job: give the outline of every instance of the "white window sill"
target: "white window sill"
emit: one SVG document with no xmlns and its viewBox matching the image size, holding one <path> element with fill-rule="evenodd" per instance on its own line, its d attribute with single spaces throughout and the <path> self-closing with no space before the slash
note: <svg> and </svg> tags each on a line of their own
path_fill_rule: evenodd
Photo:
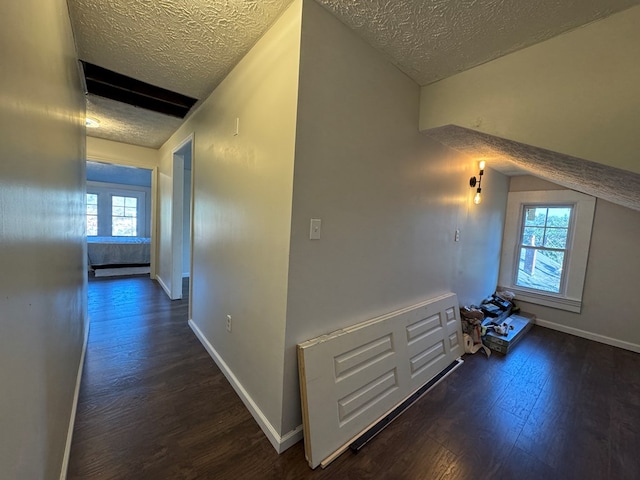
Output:
<svg viewBox="0 0 640 480">
<path fill-rule="evenodd" d="M 576 313 L 580 313 L 582 303 L 580 299 L 574 299 L 550 293 L 543 293 L 538 291 L 534 291 L 517 287 L 507 287 L 503 286 L 498 289 L 511 291 L 516 295 L 515 298 L 516 304 L 519 300 L 529 303 L 546 306 Z"/>
</svg>

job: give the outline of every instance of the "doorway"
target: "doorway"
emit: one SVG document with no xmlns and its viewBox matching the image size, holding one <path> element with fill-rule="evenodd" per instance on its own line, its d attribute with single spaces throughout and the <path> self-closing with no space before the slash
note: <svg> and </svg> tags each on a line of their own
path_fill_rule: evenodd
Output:
<svg viewBox="0 0 640 480">
<path fill-rule="evenodd" d="M 191 258 L 191 246 L 193 197 L 192 192 L 193 177 L 192 173 L 193 159 L 193 133 L 173 151 L 172 209 L 171 220 L 171 281 L 170 298 L 174 300 L 181 299 L 183 294 L 183 282 L 190 282 L 192 265 Z"/>
<path fill-rule="evenodd" d="M 152 207 L 153 171 L 150 169 L 90 160 L 86 161 L 86 196 L 87 206 L 86 219 L 87 250 L 89 275 L 97 277 L 150 274 L 154 266 L 154 257 L 151 253 L 153 237 L 152 221 L 153 215 Z"/>
</svg>

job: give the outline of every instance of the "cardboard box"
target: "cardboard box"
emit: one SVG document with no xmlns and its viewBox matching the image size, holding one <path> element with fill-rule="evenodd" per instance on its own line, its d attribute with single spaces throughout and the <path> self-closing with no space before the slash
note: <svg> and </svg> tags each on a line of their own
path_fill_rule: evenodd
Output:
<svg viewBox="0 0 640 480">
<path fill-rule="evenodd" d="M 483 338 L 483 343 L 492 350 L 506 354 L 520 341 L 535 322 L 535 315 L 523 312 L 517 314 L 513 314 L 503 321 L 510 327 L 506 335 L 501 335 L 489 330 Z"/>
</svg>

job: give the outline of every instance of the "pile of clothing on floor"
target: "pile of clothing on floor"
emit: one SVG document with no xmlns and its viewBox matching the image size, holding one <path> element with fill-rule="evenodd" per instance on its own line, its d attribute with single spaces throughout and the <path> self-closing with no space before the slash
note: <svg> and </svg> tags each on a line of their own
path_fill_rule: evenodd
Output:
<svg viewBox="0 0 640 480">
<path fill-rule="evenodd" d="M 464 337 L 464 345 L 466 353 L 475 353 L 480 350 L 484 351 L 488 358 L 490 355 L 490 351 L 488 347 L 483 344 L 483 338 L 489 329 L 501 335 L 507 335 L 509 327 L 506 324 L 502 325 L 502 320 L 507 317 L 513 312 L 519 310 L 515 305 L 513 301 L 515 294 L 509 291 L 496 291 L 495 293 L 483 301 L 480 306 L 464 306 L 460 308 L 462 328 Z"/>
</svg>

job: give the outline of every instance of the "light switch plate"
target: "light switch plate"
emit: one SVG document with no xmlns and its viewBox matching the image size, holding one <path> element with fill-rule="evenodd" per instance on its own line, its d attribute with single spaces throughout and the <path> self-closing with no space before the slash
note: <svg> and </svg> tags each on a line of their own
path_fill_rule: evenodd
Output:
<svg viewBox="0 0 640 480">
<path fill-rule="evenodd" d="M 310 233 L 309 238 L 312 240 L 319 240 L 321 236 L 321 219 L 311 219 L 310 224 Z"/>
</svg>

